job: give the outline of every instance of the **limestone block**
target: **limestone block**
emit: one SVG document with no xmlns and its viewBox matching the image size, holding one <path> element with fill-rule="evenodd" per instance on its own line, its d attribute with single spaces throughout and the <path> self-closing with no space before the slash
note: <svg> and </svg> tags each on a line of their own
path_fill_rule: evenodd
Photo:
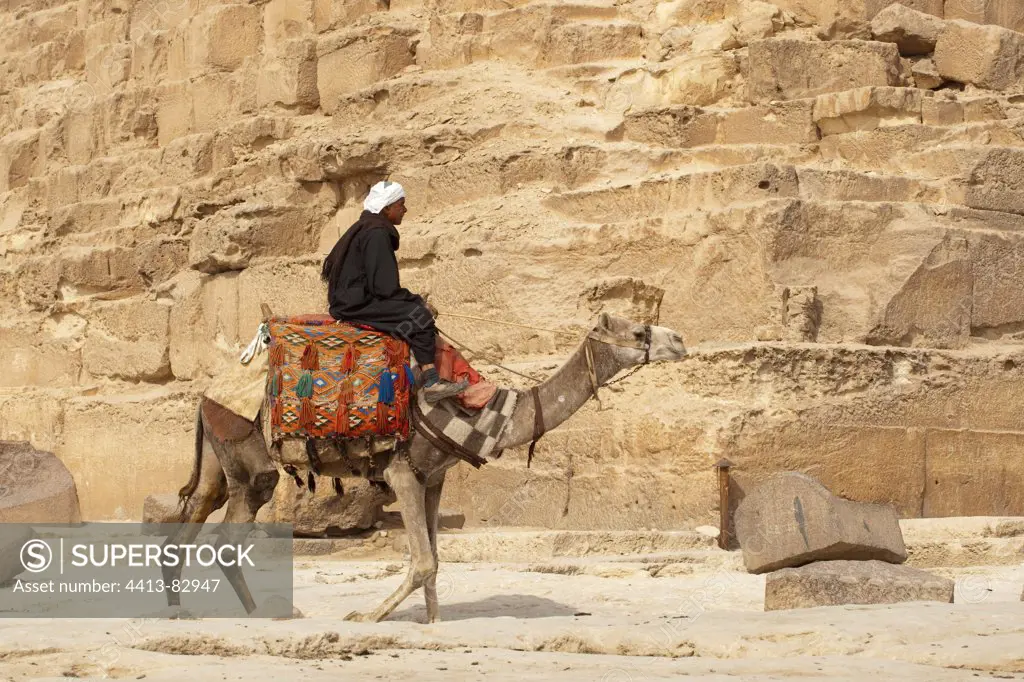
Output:
<svg viewBox="0 0 1024 682">
<path fill-rule="evenodd" d="M 251 97 L 253 107 L 255 106 L 256 92 L 254 86 L 251 92 L 247 91 L 248 84 L 235 73 L 211 73 L 191 81 L 190 86 L 193 103 L 192 124 L 192 132 L 211 132 L 220 129 L 225 122 L 239 116 L 247 107 L 246 99 Z"/>
<path fill-rule="evenodd" d="M 931 126 L 944 126 L 961 124 L 964 120 L 964 107 L 960 102 L 953 100 L 941 99 L 937 97 L 927 97 L 922 100 L 922 123 Z"/>
<path fill-rule="evenodd" d="M 247 58 L 257 54 L 263 38 L 262 12 L 259 6 L 231 4 L 213 6 L 194 19 L 189 29 L 190 66 L 194 76 L 208 68 L 231 71 L 238 69 Z"/>
<path fill-rule="evenodd" d="M 121 247 L 94 247 L 82 250 L 74 249 L 62 254 L 60 264 L 61 296 L 64 301 L 72 301 L 89 296 L 103 290 L 121 290 L 125 293 L 142 290 L 146 285 L 139 272 L 135 254 L 132 249 Z"/>
<path fill-rule="evenodd" d="M 831 93 L 817 97 L 814 103 L 813 118 L 823 136 L 845 133 L 862 130 L 872 130 L 880 127 L 920 123 L 923 94 L 920 90 L 911 88 L 868 87 L 837 93 Z"/>
<path fill-rule="evenodd" d="M 313 18 L 315 30 L 321 33 L 331 30 L 346 28 L 364 16 L 373 13 L 386 11 L 389 9 L 396 10 L 396 0 L 389 3 L 387 0 L 313 0 Z"/>
<path fill-rule="evenodd" d="M 670 2 L 658 3 L 655 9 L 655 19 L 663 30 L 675 25 L 686 24 L 709 23 L 722 20 L 725 16 L 726 10 L 726 0 L 674 0 Z"/>
<path fill-rule="evenodd" d="M 83 363 L 76 343 L 72 340 L 52 338 L 27 326 L 14 323 L 0 324 L 0 345 L 4 350 L 0 362 L 0 387 L 39 386 L 75 386 Z"/>
<path fill-rule="evenodd" d="M 868 561 L 822 561 L 798 568 L 787 568 L 768 574 L 765 587 L 765 611 L 851 604 L 890 604 L 915 601 L 934 601 L 953 604 L 954 582 L 915 568 L 872 560 Z"/>
<path fill-rule="evenodd" d="M 318 46 L 317 81 L 321 102 L 325 112 L 330 113 L 337 107 L 340 96 L 363 88 L 390 77 L 414 63 L 415 57 L 409 37 L 396 31 L 390 31 L 379 34 L 354 33 L 324 41 Z"/>
<path fill-rule="evenodd" d="M 751 43 L 746 68 L 748 98 L 754 102 L 797 99 L 869 86 L 897 86 L 901 84 L 901 64 L 896 46 L 888 43 L 857 41 L 835 41 L 818 43 L 786 39 L 769 39 Z"/>
<path fill-rule="evenodd" d="M 882 10 L 893 4 L 897 0 L 774 0 L 773 4 L 793 13 L 799 21 L 817 24 L 830 36 L 866 37 L 870 32 L 869 22 Z M 901 0 L 901 3 L 911 9 L 939 17 L 943 16 L 943 0 Z"/>
<path fill-rule="evenodd" d="M 923 59 L 912 65 L 912 73 L 916 87 L 923 89 L 931 90 L 939 87 L 945 82 L 939 73 L 932 59 Z"/>
<path fill-rule="evenodd" d="M 168 326 L 170 306 L 156 301 L 128 299 L 124 301 L 92 304 L 88 312 L 89 325 L 82 353 L 84 368 L 92 375 L 138 381 L 153 381 L 167 378 L 170 374 L 168 339 Z"/>
<path fill-rule="evenodd" d="M 907 556 L 895 509 L 889 506 L 855 502 L 836 497 L 812 477 L 798 473 L 788 472 L 773 476 L 746 494 L 735 513 L 735 527 L 747 570 L 752 573 L 763 573 L 787 567 L 801 566 L 811 562 L 843 559 L 860 560 L 878 559 L 892 563 L 903 563 Z"/>
<path fill-rule="evenodd" d="M 627 72 L 616 79 L 603 93 L 604 106 L 623 113 L 629 110 L 677 104 L 695 106 L 709 106 L 725 98 L 736 88 L 739 72 L 736 59 L 730 54 L 705 53 L 677 59 L 648 67 Z"/>
<path fill-rule="evenodd" d="M 1017 234 L 993 232 L 973 234 L 968 238 L 974 286 L 970 311 L 972 334 L 997 339 L 1017 328 L 1024 320 L 1024 301 L 1013 293 L 1024 272 L 1024 241 Z"/>
<path fill-rule="evenodd" d="M 733 19 L 736 29 L 737 38 L 741 46 L 746 46 L 754 41 L 770 38 L 777 32 L 781 31 L 793 23 L 792 17 L 785 14 L 777 5 L 757 0 L 740 0 L 735 7 L 730 7 L 727 2 L 727 12 Z"/>
<path fill-rule="evenodd" d="M 53 523 L 64 524 L 77 523 L 82 520 L 75 481 L 63 463 L 53 453 L 38 451 L 26 442 L 10 441 L 0 441 L 0 523 Z"/>
<path fill-rule="evenodd" d="M 272 205 L 256 203 L 243 203 L 221 211 L 209 218 L 197 222 L 193 230 L 189 252 L 190 267 L 209 274 L 242 269 L 248 266 L 252 259 L 261 256 L 298 256 L 313 250 L 317 245 L 321 228 L 327 219 L 314 208 L 286 204 Z"/>
<path fill-rule="evenodd" d="M 112 395 L 74 398 L 65 402 L 64 438 L 56 452 L 74 477 L 79 489 L 82 514 L 84 520 L 135 520 L 147 495 L 166 491 L 169 482 L 187 482 L 193 461 L 195 412 L 198 397 L 172 385 L 137 393 L 126 392 Z M 125 466 L 125 458 L 130 458 L 131 466 Z"/>
<path fill-rule="evenodd" d="M 950 19 L 960 19 L 979 24 L 991 24 L 1001 26 L 1019 32 L 1024 32 L 1024 6 L 1015 0 L 945 0 L 945 18 Z"/>
<path fill-rule="evenodd" d="M 319 106 L 320 99 L 317 84 L 317 57 L 315 40 L 296 40 L 282 44 L 279 48 L 279 53 L 272 58 L 265 58 L 259 71 L 257 83 L 257 106 L 262 107 L 279 105 L 289 108 L 310 111 Z"/>
<path fill-rule="evenodd" d="M 9 134 L 0 140 L 0 193 L 28 185 L 30 178 L 41 173 L 41 163 L 45 160 L 40 156 L 39 143 L 39 131 L 32 129 L 23 129 Z"/>
<path fill-rule="evenodd" d="M 1024 453 L 1024 435 L 1012 432 L 930 429 L 927 434 L 929 473 L 925 483 L 923 515 L 930 517 L 1018 515 L 1024 507 L 1024 466 L 1021 458 Z"/>
<path fill-rule="evenodd" d="M 932 15 L 915 11 L 899 3 L 888 6 L 874 17 L 871 22 L 872 35 L 877 41 L 895 43 L 903 56 L 926 55 L 934 51 L 936 44 L 945 24 L 942 20 Z"/>
<path fill-rule="evenodd" d="M 296 536 L 327 536 L 371 528 L 378 519 L 384 506 L 394 501 L 394 496 L 360 478 L 341 478 L 344 495 L 337 495 L 331 477 L 316 477 L 315 492 L 310 492 L 306 486 L 298 487 L 292 478 L 283 474 L 274 492 L 274 496 L 258 517 L 261 522 L 274 523 L 292 523 Z"/>
<path fill-rule="evenodd" d="M 1024 50 L 1024 35 L 1003 28 L 992 26 L 981 26 L 961 21 L 950 21 L 941 35 L 935 48 L 934 61 L 940 74 L 944 79 L 1000 91 L 1018 82 L 1024 74 L 1020 65 L 1020 56 Z"/>
<path fill-rule="evenodd" d="M 883 309 L 879 325 L 870 331 L 867 340 L 871 344 L 923 346 L 938 348 L 961 348 L 969 341 L 972 325 L 971 312 L 974 287 L 973 266 L 966 239 L 953 237 L 944 240 L 932 250 L 899 291 L 894 293 Z"/>
<path fill-rule="evenodd" d="M 162 83 L 156 90 L 157 102 L 156 118 L 158 129 L 158 140 L 161 145 L 166 145 L 174 139 L 191 133 L 193 129 L 193 98 L 187 82 L 183 81 Z"/>
<path fill-rule="evenodd" d="M 263 24 L 265 53 L 269 54 L 276 53 L 284 44 L 313 34 L 315 30 L 315 0 L 271 0 L 264 8 Z"/>
<path fill-rule="evenodd" d="M 1024 160 L 1024 152 L 1013 148 L 995 148 L 988 152 L 969 174 L 965 201 L 965 205 L 975 208 L 1024 214 L 1024 172 L 1021 165 Z"/>
<path fill-rule="evenodd" d="M 993 97 L 979 97 L 975 98 L 969 98 L 961 100 L 964 110 L 964 122 L 974 122 L 998 120 L 1003 120 L 1007 118 L 1006 113 L 1001 102 L 997 99 Z"/>
<path fill-rule="evenodd" d="M 731 21 L 723 21 L 703 27 L 694 33 L 691 43 L 691 48 L 694 52 L 709 51 L 731 50 L 740 47 L 740 43 L 735 26 Z"/>
<path fill-rule="evenodd" d="M 326 288 L 319 276 L 319 263 L 312 264 L 299 262 L 278 261 L 255 264 L 245 270 L 238 276 L 237 323 L 240 336 L 248 343 L 261 321 L 260 303 L 268 303 L 275 315 L 308 314 L 326 314 Z"/>
<path fill-rule="evenodd" d="M 725 144 L 803 144 L 817 142 L 819 138 L 818 129 L 813 120 L 813 100 L 797 100 L 789 102 L 782 102 L 746 107 L 730 111 L 723 116 L 719 129 L 719 142 Z"/>
<path fill-rule="evenodd" d="M 659 146 L 678 147 L 691 147 L 714 143 L 717 136 L 718 117 L 697 107 L 678 105 L 676 106 L 637 110 L 628 112 L 624 119 L 624 134 L 626 139 Z"/>
<path fill-rule="evenodd" d="M 31 527 L 22 526 L 0 527 L 0 585 L 20 574 L 25 570 L 21 560 L 20 552 L 23 545 L 37 535 Z"/>
<path fill-rule="evenodd" d="M 62 436 L 63 423 L 62 384 L 50 384 L 40 389 L 22 388 L 16 392 L 0 396 L 0 439 L 7 440 L 28 441 L 36 448 L 44 450 L 52 450 L 57 447 Z M 84 326 L 84 320 L 79 319 L 80 323 Z"/>
</svg>

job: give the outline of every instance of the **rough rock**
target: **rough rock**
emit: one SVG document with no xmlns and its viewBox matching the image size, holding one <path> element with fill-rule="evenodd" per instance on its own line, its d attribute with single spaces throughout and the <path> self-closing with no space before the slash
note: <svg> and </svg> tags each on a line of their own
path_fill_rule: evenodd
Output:
<svg viewBox="0 0 1024 682">
<path fill-rule="evenodd" d="M 53 523 L 62 524 L 77 523 L 82 520 L 75 482 L 61 461 L 51 453 L 38 451 L 27 442 L 11 441 L 0 441 L 0 523 Z"/>
<path fill-rule="evenodd" d="M 946 0 L 944 10 L 946 19 L 960 19 L 979 24 L 989 24 L 1001 26 L 1019 32 L 1024 32 L 1024 6 L 1015 0 Z"/>
<path fill-rule="evenodd" d="M 1019 82 L 1024 73 L 1019 57 L 1024 51 L 1024 35 L 998 26 L 983 26 L 961 21 L 950 21 L 941 35 L 935 49 L 934 59 L 938 72 L 945 79 L 989 89 L 1000 90 Z"/>
<path fill-rule="evenodd" d="M 913 601 L 934 601 L 944 603 L 954 603 L 954 581 L 908 566 L 900 566 L 875 560 L 862 561 L 832 560 L 817 562 L 797 568 L 786 568 L 767 574 L 765 586 L 765 611 L 851 604 L 891 604 Z"/>
<path fill-rule="evenodd" d="M 796 99 L 868 86 L 900 86 L 901 68 L 897 46 L 887 43 L 860 41 L 838 41 L 815 43 L 789 39 L 775 38 L 750 43 L 746 75 L 749 99 L 755 102 Z"/>
<path fill-rule="evenodd" d="M 870 87 L 818 96 L 814 103 L 813 118 L 823 136 L 846 133 L 861 130 L 871 130 L 879 127 L 920 122 L 923 95 L 919 90 L 911 88 Z"/>
<path fill-rule="evenodd" d="M 856 502 L 838 498 L 816 480 L 804 474 L 789 472 L 773 476 L 746 494 L 735 513 L 735 527 L 747 570 L 753 573 L 764 573 L 788 567 L 795 567 L 816 561 L 876 559 L 893 563 L 901 563 L 907 559 L 907 554 L 895 509 L 888 506 Z"/>
<path fill-rule="evenodd" d="M 374 527 L 383 506 L 394 501 L 394 495 L 362 479 L 354 478 L 342 478 L 343 495 L 337 495 L 330 477 L 317 477 L 315 492 L 310 492 L 306 486 L 298 487 L 292 478 L 283 474 L 271 500 L 258 514 L 257 521 L 269 523 L 292 523 L 296 536 L 318 537 L 342 534 Z"/>
<path fill-rule="evenodd" d="M 903 56 L 926 55 L 934 51 L 938 39 L 944 28 L 944 22 L 935 16 L 913 10 L 897 2 L 878 13 L 871 21 L 872 34 L 875 40 L 896 44 Z"/>
<path fill-rule="evenodd" d="M 931 90 L 939 87 L 945 82 L 939 73 L 932 59 L 923 59 L 913 64 L 912 71 L 915 83 L 918 88 Z"/>
</svg>

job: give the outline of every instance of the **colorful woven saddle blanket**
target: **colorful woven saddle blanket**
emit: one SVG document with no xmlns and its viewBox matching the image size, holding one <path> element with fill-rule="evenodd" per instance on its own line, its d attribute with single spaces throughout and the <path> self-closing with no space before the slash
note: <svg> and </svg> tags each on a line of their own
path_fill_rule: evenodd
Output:
<svg viewBox="0 0 1024 682">
<path fill-rule="evenodd" d="M 409 405 L 413 376 L 409 363 L 409 347 L 405 342 L 385 334 L 337 321 L 328 316 L 272 317 L 268 322 L 270 335 L 267 389 L 271 415 L 272 440 L 276 442 L 287 437 L 318 438 L 356 438 L 366 436 L 393 436 L 403 441 L 410 437 Z"/>
</svg>

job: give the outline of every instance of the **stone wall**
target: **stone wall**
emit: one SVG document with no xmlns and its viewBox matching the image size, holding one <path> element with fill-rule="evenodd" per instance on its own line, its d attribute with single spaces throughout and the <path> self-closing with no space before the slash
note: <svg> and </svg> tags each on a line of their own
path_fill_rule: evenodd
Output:
<svg viewBox="0 0 1024 682">
<path fill-rule="evenodd" d="M 399 255 L 404 282 L 446 311 L 579 332 L 604 310 L 673 327 L 696 352 L 680 366 L 646 368 L 607 394 L 604 413 L 590 406 L 542 441 L 533 469 L 518 450 L 482 470 L 454 469 L 444 505 L 466 512 L 467 522 L 582 528 L 687 527 L 717 519 L 712 463 L 729 456 L 741 482 L 781 469 L 802 469 L 854 499 L 894 502 L 903 515 L 1024 514 L 1020 383 L 1024 354 L 1024 140 L 1021 62 L 1024 16 L 1012 0 L 928 0 L 841 2 L 718 0 L 544 2 L 475 0 L 275 0 L 249 3 L 207 0 L 11 0 L 0 12 L 0 220 L 0 439 L 24 438 L 57 454 L 74 474 L 86 519 L 139 519 L 146 494 L 176 490 L 187 479 L 196 397 L 253 336 L 263 301 L 279 313 L 324 312 L 319 262 L 355 217 L 368 186 L 386 177 L 403 182 L 410 196 Z M 446 332 L 516 368 L 544 375 L 572 348 L 572 340 L 548 333 L 442 317 Z M 515 377 L 480 366 L 498 381 L 515 385 Z"/>
</svg>

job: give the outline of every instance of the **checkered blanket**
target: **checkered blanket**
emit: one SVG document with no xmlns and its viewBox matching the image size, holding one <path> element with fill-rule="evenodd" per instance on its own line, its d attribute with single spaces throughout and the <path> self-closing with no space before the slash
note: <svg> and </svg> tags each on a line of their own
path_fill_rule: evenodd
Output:
<svg viewBox="0 0 1024 682">
<path fill-rule="evenodd" d="M 270 402 L 272 439 L 276 442 L 285 437 L 356 438 L 363 436 L 395 436 L 401 441 L 409 438 L 409 401 L 413 380 L 409 362 L 409 346 L 404 342 L 379 332 L 370 331 L 323 316 L 272 317 L 268 322 L 270 336 L 267 390 Z"/>
<path fill-rule="evenodd" d="M 494 452 L 498 442 L 509 423 L 517 402 L 518 394 L 515 390 L 498 389 L 491 400 L 481 410 L 470 413 L 452 399 L 444 399 L 433 405 L 426 402 L 421 393 L 417 395 L 412 407 L 412 417 L 414 428 L 437 448 L 461 458 L 476 467 L 500 457 L 501 451 Z"/>
</svg>

